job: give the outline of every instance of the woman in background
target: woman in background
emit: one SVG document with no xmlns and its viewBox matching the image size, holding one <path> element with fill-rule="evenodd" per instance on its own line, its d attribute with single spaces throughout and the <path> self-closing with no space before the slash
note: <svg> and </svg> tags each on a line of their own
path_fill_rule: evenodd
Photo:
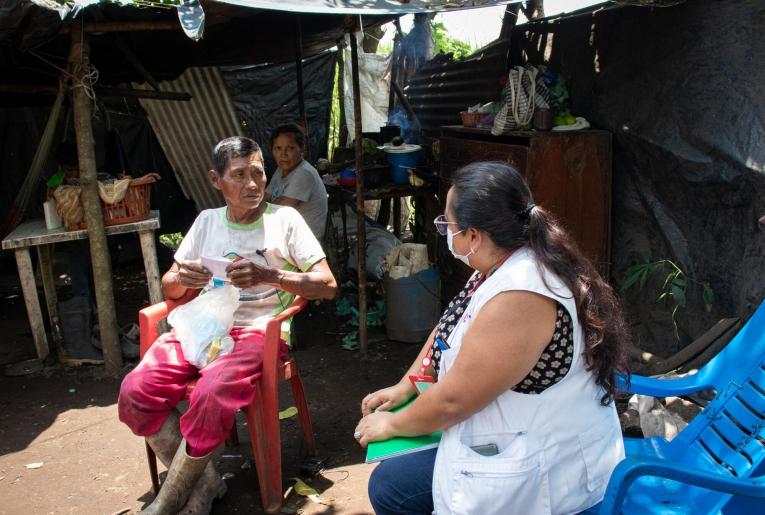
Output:
<svg viewBox="0 0 765 515">
<path fill-rule="evenodd" d="M 328 207 L 327 192 L 317 170 L 303 158 L 306 145 L 305 133 L 299 125 L 293 123 L 278 126 L 271 133 L 271 145 L 272 155 L 278 167 L 266 189 L 266 202 L 293 207 L 302 215 L 317 239 L 321 242 L 324 234 Z"/>
</svg>

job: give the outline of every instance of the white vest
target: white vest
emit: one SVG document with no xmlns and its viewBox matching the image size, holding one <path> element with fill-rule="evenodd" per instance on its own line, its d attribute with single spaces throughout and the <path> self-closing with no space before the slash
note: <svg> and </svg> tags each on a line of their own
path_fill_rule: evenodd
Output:
<svg viewBox="0 0 765 515">
<path fill-rule="evenodd" d="M 603 406 L 599 402 L 603 392 L 595 383 L 593 374 L 587 370 L 583 354 L 583 332 L 578 320 L 575 302 L 568 288 L 552 273 L 546 272 L 547 287 L 539 272 L 533 253 L 525 248 L 518 251 L 478 287 L 448 341 L 450 348 L 442 353 L 439 379 L 448 373 L 460 349 L 463 336 L 484 304 L 500 292 L 511 290 L 523 290 L 535 292 L 560 302 L 572 317 L 574 333 L 574 357 L 569 371 L 561 381 L 539 394 L 524 394 L 507 390 L 486 407 L 466 420 L 445 430 L 437 452 L 433 482 L 433 495 L 436 514 L 499 515 L 537 515 L 577 513 L 601 502 L 611 471 L 624 457 L 623 441 L 615 405 Z M 499 454 L 487 457 L 477 454 L 471 446 L 497 444 Z"/>
</svg>

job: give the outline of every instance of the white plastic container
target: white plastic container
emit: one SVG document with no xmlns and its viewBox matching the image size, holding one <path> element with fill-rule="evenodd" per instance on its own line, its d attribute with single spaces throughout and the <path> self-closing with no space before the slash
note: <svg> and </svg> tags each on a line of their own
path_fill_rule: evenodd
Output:
<svg viewBox="0 0 765 515">
<path fill-rule="evenodd" d="M 52 198 L 43 203 L 44 214 L 46 227 L 49 230 L 57 229 L 62 227 L 62 221 L 61 217 L 57 214 L 55 202 Z"/>
</svg>

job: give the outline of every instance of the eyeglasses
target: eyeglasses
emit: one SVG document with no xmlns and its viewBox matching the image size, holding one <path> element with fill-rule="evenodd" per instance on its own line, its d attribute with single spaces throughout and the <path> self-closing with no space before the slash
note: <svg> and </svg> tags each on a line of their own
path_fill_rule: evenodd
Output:
<svg viewBox="0 0 765 515">
<path fill-rule="evenodd" d="M 435 226 L 438 233 L 443 236 L 447 234 L 447 228 L 449 224 L 457 225 L 457 222 L 450 222 L 446 220 L 445 215 L 442 214 L 435 218 L 433 222 Z"/>
</svg>

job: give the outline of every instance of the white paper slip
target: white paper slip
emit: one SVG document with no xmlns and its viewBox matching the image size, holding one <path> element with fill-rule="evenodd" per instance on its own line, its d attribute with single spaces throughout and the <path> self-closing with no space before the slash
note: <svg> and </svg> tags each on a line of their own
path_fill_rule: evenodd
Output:
<svg viewBox="0 0 765 515">
<path fill-rule="evenodd" d="M 224 281 L 228 281 L 226 269 L 232 262 L 231 260 L 224 258 L 217 258 L 202 256 L 201 261 L 202 266 L 209 270 L 213 277 Z"/>
</svg>

